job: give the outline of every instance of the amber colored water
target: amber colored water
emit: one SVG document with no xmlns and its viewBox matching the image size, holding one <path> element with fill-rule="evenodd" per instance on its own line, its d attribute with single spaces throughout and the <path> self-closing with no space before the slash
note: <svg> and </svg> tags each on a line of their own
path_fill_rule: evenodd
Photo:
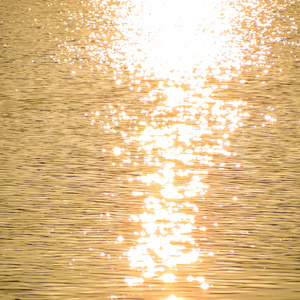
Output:
<svg viewBox="0 0 300 300">
<path fill-rule="evenodd" d="M 300 298 L 300 202 L 300 72 L 300 1 L 237 1 L 230 5 L 225 1 L 50 1 L 2 1 L 0 8 L 0 299 L 186 299 L 248 299 L 292 300 Z"/>
</svg>

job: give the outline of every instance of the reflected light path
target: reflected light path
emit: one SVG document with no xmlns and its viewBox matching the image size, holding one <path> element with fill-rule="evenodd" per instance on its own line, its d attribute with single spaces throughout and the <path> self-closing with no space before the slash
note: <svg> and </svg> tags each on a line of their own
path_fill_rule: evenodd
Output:
<svg viewBox="0 0 300 300">
<path fill-rule="evenodd" d="M 225 101 L 214 96 L 214 91 L 218 89 L 226 89 L 228 81 L 251 69 L 252 65 L 269 68 L 265 62 L 265 56 L 268 49 L 262 42 L 259 53 L 251 53 L 252 47 L 258 43 L 259 33 L 252 31 L 254 23 L 262 28 L 270 26 L 271 20 L 260 1 L 188 0 L 184 1 L 174 0 L 123 0 L 121 1 L 92 1 L 94 15 L 102 16 L 101 21 L 114 29 L 113 33 L 97 31 L 90 25 L 89 41 L 93 43 L 86 46 L 86 51 L 92 59 L 101 63 L 105 61 L 114 69 L 114 79 L 119 86 L 130 78 L 129 86 L 132 91 L 137 86 L 137 93 L 142 89 L 140 83 L 157 82 L 156 86 L 147 96 L 140 99 L 148 109 L 143 109 L 144 118 L 139 123 L 139 131 L 122 133 L 125 144 L 135 144 L 144 160 L 144 164 L 152 171 L 141 173 L 137 180 L 149 190 L 144 201 L 144 212 L 138 215 L 131 215 L 131 220 L 140 225 L 141 230 L 133 233 L 136 237 L 136 244 L 130 248 L 128 255 L 131 268 L 137 276 L 128 276 L 125 280 L 129 286 L 139 285 L 149 279 L 167 283 L 182 281 L 193 282 L 204 290 L 210 287 L 202 273 L 198 278 L 182 272 L 183 268 L 188 269 L 191 264 L 200 264 L 207 256 L 213 256 L 215 252 L 201 248 L 201 240 L 205 240 L 205 226 L 196 226 L 198 213 L 197 201 L 204 200 L 208 185 L 204 183 L 210 168 L 215 164 L 214 157 L 236 155 L 230 149 L 229 135 L 239 127 L 248 115 L 245 109 L 246 102 L 242 100 Z M 124 110 L 112 119 L 112 127 L 107 122 L 106 129 L 117 127 L 118 123 L 132 118 Z M 114 155 L 120 155 L 127 150 L 116 145 L 114 149 Z M 130 156 L 122 161 L 126 164 L 132 164 Z M 95 65 L 106 72 L 107 67 Z M 139 191 L 133 191 L 132 195 L 138 195 Z M 103 40 L 102 45 L 94 43 Z M 139 167 L 133 162 L 133 168 Z M 245 65 L 248 69 L 242 70 Z M 97 14 L 97 8 L 101 13 Z"/>
<path fill-rule="evenodd" d="M 122 1 L 116 12 L 116 24 L 122 38 L 114 40 L 113 47 L 116 51 L 110 54 L 115 63 L 116 67 L 120 67 L 124 64 L 130 72 L 143 78 L 164 79 L 178 84 L 187 83 L 193 88 L 203 87 L 206 76 L 213 75 L 221 79 L 230 79 L 232 68 L 236 74 L 240 68 L 240 63 L 243 58 L 243 53 L 241 49 L 241 37 L 232 34 L 232 20 L 237 23 L 244 18 L 243 6 L 218 0 L 209 1 L 189 0 L 184 2 L 180 1 Z M 232 47 L 233 38 L 235 46 Z M 222 69 L 227 71 L 222 73 Z"/>
<path fill-rule="evenodd" d="M 125 279 L 130 286 L 144 282 L 144 278 L 152 277 L 165 282 L 176 282 L 180 273 L 180 266 L 202 261 L 202 257 L 206 255 L 213 256 L 213 252 L 202 250 L 193 237 L 193 232 L 207 230 L 204 226 L 199 227 L 195 226 L 195 219 L 198 214 L 197 199 L 203 199 L 208 186 L 202 182 L 208 172 L 208 168 L 214 164 L 213 155 L 233 155 L 229 150 L 228 133 L 234 131 L 239 125 L 243 117 L 248 115 L 241 110 L 245 103 L 241 101 L 225 102 L 208 98 L 201 98 L 189 95 L 180 88 L 167 88 L 161 93 L 166 100 L 149 115 L 150 125 L 146 121 L 140 122 L 146 127 L 139 136 L 130 136 L 125 142 L 140 144 L 140 150 L 145 155 L 144 160 L 147 165 L 155 167 L 156 172 L 145 174 L 139 177 L 140 181 L 148 186 L 154 185 L 158 193 L 145 199 L 145 211 L 140 215 L 132 215 L 131 219 L 136 222 L 140 222 L 143 229 L 135 233 L 138 237 L 136 246 L 132 247 L 129 252 L 131 267 L 142 270 L 142 277 L 129 278 Z M 201 287 L 206 290 L 209 286 L 203 276 L 194 278 L 186 275 L 185 281 L 198 281 Z M 151 96 L 143 101 L 151 101 Z"/>
<path fill-rule="evenodd" d="M 182 281 L 197 283 L 204 290 L 210 286 L 202 275 L 198 277 L 188 276 L 182 277 L 181 270 L 192 264 L 201 263 L 205 256 L 213 256 L 214 252 L 201 248 L 201 239 L 195 240 L 195 234 L 199 237 L 206 230 L 205 226 L 196 227 L 195 220 L 198 214 L 197 200 L 203 199 L 208 187 L 203 181 L 214 162 L 214 156 L 231 156 L 229 134 L 240 126 L 243 118 L 249 116 L 241 109 L 247 104 L 243 101 L 221 101 L 212 96 L 215 89 L 226 88 L 226 82 L 239 75 L 246 60 L 247 49 L 256 42 L 253 36 L 247 39 L 238 29 L 246 17 L 247 8 L 255 9 L 258 5 L 258 1 L 201 1 L 197 0 L 179 1 L 120 1 L 115 9 L 114 21 L 119 33 L 113 41 L 109 56 L 116 71 L 115 78 L 118 85 L 122 83 L 123 69 L 132 74 L 133 82 L 138 83 L 142 80 L 160 80 L 159 85 L 140 101 L 153 103 L 153 109 L 144 110 L 145 120 L 138 124 L 145 128 L 138 134 L 124 137 L 127 144 L 135 143 L 144 157 L 144 163 L 156 171 L 140 175 L 138 180 L 148 187 L 154 186 L 149 195 L 144 201 L 144 212 L 139 215 L 132 215 L 131 220 L 141 225 L 141 230 L 133 233 L 137 236 L 136 245 L 131 247 L 128 254 L 131 268 L 140 272 L 140 276 L 128 276 L 125 280 L 129 286 L 141 284 L 150 278 L 167 283 Z M 209 76 L 215 79 L 213 84 L 207 84 Z M 122 150 L 117 147 L 113 150 L 118 154 Z M 262 48 L 261 64 L 264 58 Z M 246 64 L 251 65 L 249 59 Z"/>
</svg>

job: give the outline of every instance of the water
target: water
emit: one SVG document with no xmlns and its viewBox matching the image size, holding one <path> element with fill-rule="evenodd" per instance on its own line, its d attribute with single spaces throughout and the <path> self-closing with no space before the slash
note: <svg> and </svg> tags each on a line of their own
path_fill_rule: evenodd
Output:
<svg viewBox="0 0 300 300">
<path fill-rule="evenodd" d="M 1 2 L 1 87 L 0 91 L 1 107 L 1 188 L 0 299 L 262 299 L 299 299 L 299 194 L 300 112 L 299 21 L 300 1 L 237 1 L 232 6 L 223 1 L 202 2 L 189 0 L 183 7 L 181 2 L 109 1 L 48 2 L 20 1 L 16 4 L 6 0 Z"/>
</svg>

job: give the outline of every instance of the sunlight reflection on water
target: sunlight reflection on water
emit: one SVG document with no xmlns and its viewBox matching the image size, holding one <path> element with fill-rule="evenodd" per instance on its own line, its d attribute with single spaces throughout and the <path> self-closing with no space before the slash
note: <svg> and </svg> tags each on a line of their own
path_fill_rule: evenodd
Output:
<svg viewBox="0 0 300 300">
<path fill-rule="evenodd" d="M 243 57 L 241 49 L 240 38 L 232 33 L 232 21 L 239 22 L 243 17 L 242 6 L 236 5 L 230 5 L 224 1 L 217 0 L 213 1 L 202 1 L 188 0 L 183 5 L 182 1 L 122 1 L 116 12 L 116 24 L 122 38 L 114 41 L 113 46 L 117 51 L 112 56 L 117 68 L 122 63 L 133 73 L 137 76 L 168 80 L 174 83 L 186 82 L 196 88 L 203 86 L 203 81 L 210 71 L 216 76 L 220 74 L 221 68 L 227 68 L 229 74 L 221 74 L 229 78 L 231 66 L 240 69 L 240 61 Z"/>
<path fill-rule="evenodd" d="M 221 0 L 207 1 L 189 0 L 182 5 L 182 1 L 130 1 L 107 2 L 92 1 L 93 9 L 100 12 L 98 15 L 107 27 L 115 30 L 99 31 L 88 25 L 89 32 L 86 50 L 97 68 L 105 74 L 110 71 L 104 62 L 113 69 L 113 78 L 117 86 L 128 86 L 133 92 L 140 93 L 146 86 L 149 91 L 138 100 L 146 106 L 139 115 L 132 115 L 122 106 L 109 103 L 110 112 L 113 116 L 101 121 L 106 132 L 117 133 L 116 129 L 127 120 L 131 124 L 128 131 L 122 129 L 123 146 L 115 145 L 113 152 L 122 162 L 120 166 L 131 166 L 137 170 L 138 176 L 128 178 L 129 182 L 135 182 L 147 192 L 132 189 L 132 196 L 144 196 L 143 213 L 131 215 L 131 221 L 137 223 L 137 231 L 132 233 L 136 240 L 127 253 L 131 269 L 125 279 L 129 286 L 144 284 L 150 278 L 167 283 L 198 281 L 201 288 L 205 290 L 210 286 L 203 276 L 194 277 L 181 270 L 191 264 L 197 265 L 207 258 L 214 256 L 214 249 L 204 249 L 200 242 L 207 239 L 200 234 L 206 231 L 206 225 L 195 226 L 195 219 L 198 215 L 197 201 L 204 201 L 209 185 L 205 182 L 211 168 L 215 166 L 217 161 L 221 170 L 225 165 L 220 157 L 233 157 L 237 155 L 230 145 L 231 134 L 249 117 L 247 102 L 243 99 L 233 97 L 229 100 L 221 99 L 216 96 L 216 91 L 228 89 L 228 82 L 237 77 L 242 89 L 248 74 L 254 68 L 267 75 L 273 63 L 266 60 L 269 49 L 264 40 L 264 33 L 273 23 L 271 11 L 274 5 L 264 5 L 259 1 L 225 1 Z M 139 162 L 135 159 L 128 149 L 131 144 L 137 146 Z M 277 121 L 273 115 L 265 115 L 265 121 L 272 122 Z M 141 165 L 148 166 L 150 171 L 139 170 Z M 123 242 L 124 237 L 118 237 L 118 243 Z M 235 202 L 239 199 L 234 195 L 231 200 Z M 96 112 L 95 116 L 101 118 L 101 112 Z M 65 44 L 66 49 L 73 51 L 69 46 Z M 219 226 L 212 219 L 213 226 Z M 238 162 L 234 167 L 241 168 Z M 185 279 L 180 274 L 185 273 Z M 96 117 L 91 124 L 95 124 Z"/>
<path fill-rule="evenodd" d="M 191 1 L 184 2 L 178 1 L 121 1 L 115 9 L 114 21 L 119 34 L 112 42 L 112 48 L 109 56 L 116 71 L 115 79 L 117 84 L 121 84 L 124 69 L 133 75 L 132 82 L 139 83 L 139 78 L 160 80 L 158 88 L 151 91 L 142 101 L 153 101 L 163 99 L 159 105 L 148 111 L 144 111 L 145 120 L 138 123 L 144 129 L 138 134 L 126 136 L 125 143 L 136 143 L 143 154 L 144 164 L 155 167 L 155 173 L 142 174 L 136 179 L 149 186 L 155 184 L 159 194 L 145 199 L 145 210 L 142 214 L 130 216 L 132 220 L 141 223 L 142 230 L 134 233 L 138 237 L 135 246 L 131 247 L 128 254 L 131 268 L 140 270 L 142 277 L 129 277 L 124 280 L 131 286 L 143 283 L 146 278 L 155 278 L 164 282 L 176 282 L 180 273 L 180 265 L 202 262 L 202 255 L 214 256 L 213 252 L 204 250 L 196 243 L 193 233 L 206 227 L 197 228 L 193 223 L 199 209 L 195 203 L 200 196 L 203 200 L 208 187 L 202 181 L 210 167 L 214 165 L 214 155 L 231 155 L 229 137 L 231 132 L 242 125 L 242 119 L 249 115 L 241 109 L 247 104 L 243 100 L 225 101 L 209 98 L 218 87 L 226 88 L 225 82 L 240 74 L 250 44 L 256 43 L 254 35 L 250 41 L 246 41 L 244 34 L 237 31 L 246 15 L 245 7 L 258 8 L 258 3 L 215 1 Z M 209 286 L 202 275 L 199 286 L 206 290 Z M 208 76 L 214 77 L 217 81 L 209 86 L 206 82 Z M 116 146 L 113 152 L 119 156 L 123 150 Z M 116 123 L 127 116 L 124 111 Z M 188 275 L 186 281 L 198 280 Z M 124 159 L 123 163 L 131 163 L 130 159 Z M 260 64 L 264 63 L 262 50 Z"/>
<path fill-rule="evenodd" d="M 270 0 L 204 1 L 89 0 L 40 2 L 22 1 L 16 6 L 12 1 L 4 0 L 3 21 L 3 54 L 0 58 L 3 76 L 1 95 L 2 170 L 1 175 L 1 262 L 3 269 L 0 275 L 1 293 L 6 298 L 54 299 L 192 299 L 262 299 L 299 299 L 299 273 L 297 267 L 299 249 L 296 238 L 299 234 L 298 184 L 299 130 L 299 42 L 298 37 L 299 1 Z"/>
<path fill-rule="evenodd" d="M 158 192 L 157 197 L 150 196 L 145 201 L 145 212 L 141 215 L 132 217 L 133 221 L 141 222 L 143 229 L 138 235 L 137 245 L 131 248 L 129 252 L 131 267 L 143 270 L 142 274 L 144 278 L 153 277 L 168 282 L 176 282 L 175 272 L 180 274 L 180 266 L 202 261 L 202 255 L 210 255 L 214 252 L 205 253 L 195 241 L 193 232 L 204 228 L 195 228 L 194 221 L 198 211 L 195 201 L 200 197 L 204 198 L 208 186 L 203 183 L 202 179 L 207 175 L 208 167 L 214 165 L 213 155 L 233 155 L 229 150 L 228 134 L 238 127 L 243 117 L 247 117 L 247 113 L 243 112 L 242 108 L 245 103 L 241 101 L 234 101 L 230 103 L 225 103 L 221 100 L 193 97 L 179 88 L 167 88 L 164 92 L 165 101 L 150 113 L 148 117 L 152 122 L 148 125 L 143 121 L 144 129 L 138 136 L 132 136 L 125 140 L 128 143 L 137 143 L 144 154 L 144 163 L 157 168 L 155 173 L 142 174 L 138 179 L 148 186 L 155 184 Z M 143 278 L 126 279 L 130 285 L 144 282 Z M 205 289 L 209 287 L 206 282 L 202 282 L 201 287 Z M 143 101 L 150 101 L 151 97 Z"/>
</svg>

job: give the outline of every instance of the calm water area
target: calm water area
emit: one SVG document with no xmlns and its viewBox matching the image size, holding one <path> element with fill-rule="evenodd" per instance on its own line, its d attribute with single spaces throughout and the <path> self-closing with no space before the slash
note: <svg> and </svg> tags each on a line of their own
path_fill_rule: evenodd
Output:
<svg viewBox="0 0 300 300">
<path fill-rule="evenodd" d="M 296 0 L 239 0 L 233 1 L 159 0 L 80 0 L 23 0 L 17 1 L 1 0 L 0 5 L 0 299 L 121 299 L 140 300 L 255 299 L 300 300 L 300 2 Z"/>
</svg>

